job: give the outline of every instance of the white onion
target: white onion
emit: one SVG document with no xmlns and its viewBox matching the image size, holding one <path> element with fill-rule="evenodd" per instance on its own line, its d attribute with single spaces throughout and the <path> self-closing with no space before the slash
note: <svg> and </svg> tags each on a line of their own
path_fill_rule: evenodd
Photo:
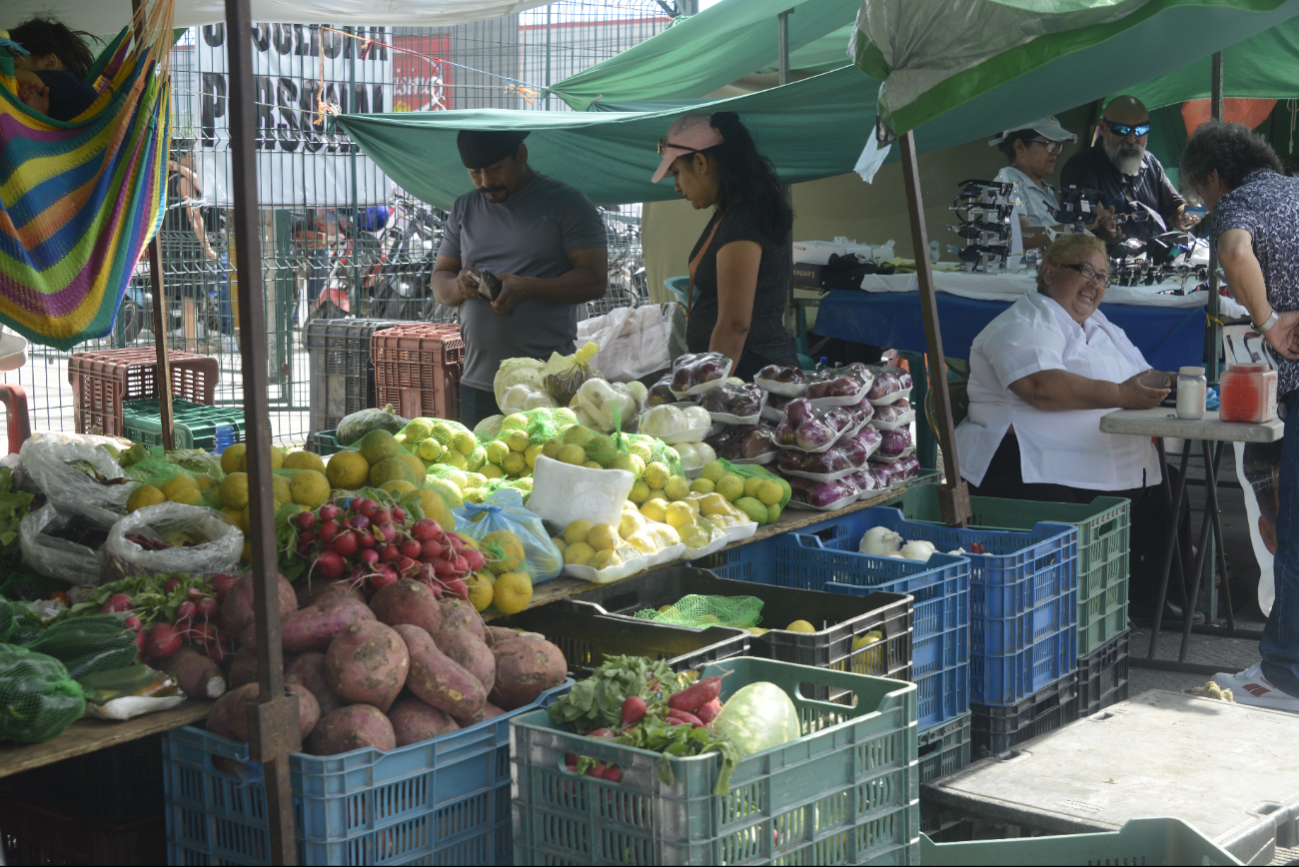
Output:
<svg viewBox="0 0 1299 867">
<path fill-rule="evenodd" d="M 864 535 L 859 546 L 860 553 L 875 556 L 889 556 L 898 551 L 904 541 L 901 535 L 883 526 L 877 526 L 869 529 Z"/>
</svg>

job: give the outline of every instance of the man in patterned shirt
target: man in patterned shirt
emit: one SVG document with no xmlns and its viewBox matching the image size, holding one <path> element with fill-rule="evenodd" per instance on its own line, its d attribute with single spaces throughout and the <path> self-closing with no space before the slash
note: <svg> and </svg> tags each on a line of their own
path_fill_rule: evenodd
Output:
<svg viewBox="0 0 1299 867">
<path fill-rule="evenodd" d="M 1281 162 L 1267 143 L 1243 125 L 1212 122 L 1198 127 L 1180 159 L 1182 183 L 1194 188 L 1211 212 L 1211 237 L 1230 289 L 1249 312 L 1254 326 L 1278 357 L 1279 394 L 1286 413 L 1279 484 L 1278 547 L 1274 561 L 1275 600 L 1260 643 L 1261 662 L 1238 674 L 1217 674 L 1214 681 L 1232 689 L 1236 702 L 1299 712 L 1299 413 L 1293 401 L 1299 384 L 1299 179 L 1284 176 Z"/>
</svg>

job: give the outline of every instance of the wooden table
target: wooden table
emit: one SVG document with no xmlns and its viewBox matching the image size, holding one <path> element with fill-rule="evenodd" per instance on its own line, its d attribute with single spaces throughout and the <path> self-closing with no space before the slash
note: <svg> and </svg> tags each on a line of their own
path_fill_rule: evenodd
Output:
<svg viewBox="0 0 1299 867">
<path fill-rule="evenodd" d="M 1185 662 L 1203 576 L 1207 543 L 1212 532 L 1224 579 L 1227 573 L 1223 550 L 1221 520 L 1217 494 L 1217 477 L 1224 446 L 1228 442 L 1274 442 L 1282 439 L 1284 426 L 1280 420 L 1259 424 L 1227 423 L 1220 421 L 1218 411 L 1208 411 L 1201 420 L 1178 419 L 1175 411 L 1165 406 L 1144 410 L 1120 410 L 1103 415 L 1099 424 L 1103 433 L 1155 437 L 1161 468 L 1166 462 L 1164 438 L 1181 438 L 1183 445 L 1176 497 L 1172 493 L 1167 474 L 1163 475 L 1162 489 L 1165 493 L 1170 526 L 1148 654 L 1144 660 L 1134 653 L 1130 664 L 1213 675 L 1225 668 Z M 1178 541 L 1178 508 L 1185 491 L 1189 458 L 1193 441 L 1201 442 L 1206 470 L 1206 504 L 1194 567 L 1195 578 L 1188 601 L 1181 580 L 1177 582 L 1183 605 L 1182 641 L 1177 662 L 1155 660 L 1157 638 L 1161 628 L 1171 569 L 1175 561 L 1181 572 L 1181 556 Z M 1228 631 L 1235 632 L 1234 613 L 1227 593 Z"/>
<path fill-rule="evenodd" d="M 38 744 L 0 743 L 0 778 L 32 769 L 193 723 L 206 718 L 215 702 L 189 700 L 175 708 L 122 721 L 112 721 L 84 718 L 73 723 L 57 738 Z"/>
<path fill-rule="evenodd" d="M 882 504 L 899 498 L 909 489 L 910 485 L 904 485 L 856 502 L 842 509 L 832 512 L 786 509 L 775 523 L 759 527 L 754 536 L 727 546 L 721 551 L 763 540 L 784 533 L 795 531 L 832 518 Z M 600 586 L 575 578 L 561 577 L 537 587 L 528 608 L 539 607 Z M 504 615 L 491 611 L 483 613 L 483 619 L 488 621 Z M 653 570 L 644 570 L 621 580 L 626 580 Z M 652 567 L 656 569 L 667 568 L 669 564 Z M 921 484 L 933 483 L 932 477 Z"/>
</svg>

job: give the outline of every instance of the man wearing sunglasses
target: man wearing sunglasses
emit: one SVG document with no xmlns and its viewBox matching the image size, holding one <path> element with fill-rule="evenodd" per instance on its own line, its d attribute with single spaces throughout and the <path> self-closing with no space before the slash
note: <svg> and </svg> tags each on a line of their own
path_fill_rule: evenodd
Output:
<svg viewBox="0 0 1299 867">
<path fill-rule="evenodd" d="M 1140 101 L 1130 96 L 1117 96 L 1107 104 L 1097 128 L 1097 142 L 1090 148 L 1076 154 L 1065 163 L 1061 173 L 1062 186 L 1075 185 L 1099 190 L 1103 193 L 1102 206 L 1113 207 L 1118 214 L 1134 216 L 1104 240 L 1113 243 L 1128 237 L 1145 240 L 1170 230 L 1190 228 L 1199 218 L 1185 214 L 1186 202 L 1167 177 L 1161 163 L 1145 149 L 1150 129 L 1149 112 Z"/>
</svg>

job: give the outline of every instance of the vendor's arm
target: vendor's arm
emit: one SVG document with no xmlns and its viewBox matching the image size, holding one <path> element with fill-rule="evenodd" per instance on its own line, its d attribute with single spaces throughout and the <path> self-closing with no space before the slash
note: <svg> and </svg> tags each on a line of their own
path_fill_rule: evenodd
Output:
<svg viewBox="0 0 1299 867">
<path fill-rule="evenodd" d="M 462 268 L 460 260 L 439 254 L 436 258 L 431 281 L 432 291 L 437 302 L 452 307 L 458 307 L 465 301 L 479 296 L 479 288 L 470 275 L 470 270 Z"/>
<path fill-rule="evenodd" d="M 1083 410 L 1116 408 L 1131 409 L 1144 409 L 1158 406 L 1169 393 L 1168 388 L 1152 388 L 1142 382 L 1150 376 L 1151 371 L 1145 371 L 1121 383 L 1104 382 L 1059 369 L 1037 371 L 1009 384 L 1010 390 L 1019 397 L 1041 411 Z"/>
<path fill-rule="evenodd" d="M 720 248 L 717 254 L 717 285 L 718 307 L 717 321 L 710 339 L 709 351 L 724 353 L 733 361 L 732 369 L 738 369 L 752 319 L 756 287 L 762 254 L 762 246 L 755 241 L 734 241 Z"/>
<path fill-rule="evenodd" d="M 219 255 L 211 245 L 206 234 L 205 225 L 200 206 L 200 196 L 196 177 L 188 167 L 172 161 L 170 165 L 178 175 L 177 190 L 182 199 L 193 230 L 207 259 L 215 261 Z"/>
<path fill-rule="evenodd" d="M 557 277 L 547 279 L 508 274 L 497 275 L 501 282 L 501 292 L 492 303 L 496 313 L 508 313 L 521 302 L 527 300 L 543 300 L 561 304 L 578 304 L 596 300 L 604 296 L 607 286 L 608 264 L 607 247 L 595 247 L 575 251 L 565 255 L 572 267 L 569 271 Z"/>
<path fill-rule="evenodd" d="M 1261 267 L 1254 253 L 1251 234 L 1243 228 L 1225 230 L 1219 237 L 1217 243 L 1218 262 L 1222 266 L 1228 285 L 1237 299 L 1249 312 L 1251 319 L 1256 326 L 1265 323 L 1274 311 L 1267 297 L 1267 291 Z M 1289 359 L 1299 359 L 1299 311 L 1279 313 L 1279 321 L 1264 335 L 1264 339 L 1281 355 Z"/>
</svg>

